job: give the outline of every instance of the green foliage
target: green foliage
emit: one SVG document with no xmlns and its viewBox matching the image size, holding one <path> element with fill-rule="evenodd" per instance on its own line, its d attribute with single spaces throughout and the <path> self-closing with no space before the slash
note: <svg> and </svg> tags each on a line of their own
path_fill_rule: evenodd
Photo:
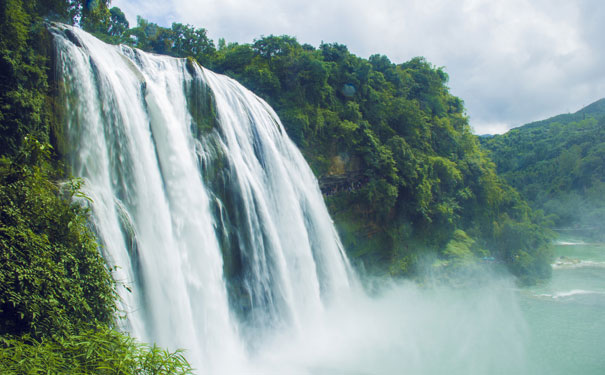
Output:
<svg viewBox="0 0 605 375">
<path fill-rule="evenodd" d="M 201 63 L 205 63 L 208 57 L 213 55 L 215 50 L 213 41 L 207 37 L 206 29 L 200 28 L 197 29 L 190 25 L 185 25 L 178 23 L 173 23 L 171 28 L 163 28 L 140 17 L 137 17 L 137 26 L 124 32 L 117 41 L 128 44 L 134 47 L 160 54 L 165 54 L 177 57 L 192 57 Z M 116 9 L 114 13 L 119 13 Z"/>
<path fill-rule="evenodd" d="M 475 241 L 467 235 L 464 231 L 460 230 L 455 230 L 452 236 L 452 238 L 447 244 L 443 252 L 444 256 L 449 260 L 455 263 L 463 263 L 475 260 L 474 259 L 474 255 L 472 250 L 475 243 Z"/>
<path fill-rule="evenodd" d="M 109 323 L 113 319 L 115 297 L 112 280 L 99 253 L 95 239 L 86 225 L 86 212 L 79 204 L 72 204 L 61 196 L 61 190 L 50 181 L 48 161 L 49 147 L 29 137 L 24 148 L 17 157 L 17 161 L 2 159 L 0 170 L 0 248 L 2 248 L 0 268 L 0 333 L 20 334 L 29 333 L 35 337 L 76 331 L 81 326 L 94 322 Z M 68 199 L 78 193 L 78 183 L 73 183 L 67 188 Z"/>
<path fill-rule="evenodd" d="M 48 86 L 46 80 L 46 58 L 30 47 L 28 43 L 39 36 L 38 30 L 30 30 L 32 15 L 27 12 L 26 6 L 19 0 L 9 0 L 0 4 L 0 151 L 0 155 L 15 155 L 19 149 L 25 134 L 35 134 L 42 140 L 47 130 L 45 126 L 45 93 Z"/>
<path fill-rule="evenodd" d="M 112 15 L 108 7 L 108 0 L 90 0 L 83 3 L 82 6 L 82 17 L 80 21 L 82 28 L 92 33 L 109 33 L 112 22 Z"/>
<path fill-rule="evenodd" d="M 501 224 L 497 226 L 495 236 L 500 258 L 506 260 L 509 265 L 510 270 L 525 284 L 533 284 L 537 280 L 551 277 L 552 269 L 549 262 L 552 260 L 552 249 L 546 245 L 552 238 L 549 233 L 542 230 L 535 224 L 527 222 L 516 222 L 507 218 Z"/>
<path fill-rule="evenodd" d="M 541 209 L 553 218 L 555 227 L 582 227 L 595 234 L 602 232 L 604 221 L 599 219 L 605 211 L 605 205 L 602 200 L 605 182 L 605 101 L 603 99 L 573 114 L 562 115 L 514 129 L 505 134 L 482 139 L 482 145 L 489 150 L 502 176 L 523 195 L 535 209 Z"/>
<path fill-rule="evenodd" d="M 110 20 L 109 27 L 107 32 L 110 36 L 119 37 L 126 32 L 129 28 L 129 23 L 126 18 L 125 14 L 117 7 L 113 7 L 109 10 L 110 12 Z"/>
<path fill-rule="evenodd" d="M 44 18 L 56 19 L 68 23 L 79 23 L 88 30 L 104 34 L 111 28 L 110 12 L 107 8 L 108 1 L 62 0 L 8 0 L 0 2 L 0 155 L 15 155 L 19 150 L 24 137 L 29 134 L 43 142 L 50 141 L 50 121 L 52 100 L 47 73 L 49 71 L 51 40 L 43 25 Z"/>
<path fill-rule="evenodd" d="M 156 375 L 167 374 L 189 374 L 193 373 L 191 368 L 181 352 L 169 352 L 161 349 L 156 346 L 148 346 L 137 343 L 130 337 L 119 333 L 104 326 L 99 326 L 74 335 L 60 336 L 49 339 L 45 338 L 37 340 L 27 336 L 19 338 L 4 337 L 0 339 L 0 373 L 7 375 L 34 374 L 122 374 L 126 375 L 135 374 Z"/>
</svg>

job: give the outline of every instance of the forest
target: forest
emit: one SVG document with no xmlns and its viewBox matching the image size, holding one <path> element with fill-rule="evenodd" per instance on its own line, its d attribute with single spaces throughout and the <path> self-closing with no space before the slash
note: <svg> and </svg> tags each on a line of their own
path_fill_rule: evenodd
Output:
<svg viewBox="0 0 605 375">
<path fill-rule="evenodd" d="M 521 193 L 534 209 L 543 210 L 553 223 L 555 229 L 562 231 L 578 231 L 602 241 L 603 226 L 605 211 L 602 200 L 605 193 L 605 99 L 601 99 L 572 114 L 564 114 L 513 129 L 505 134 L 481 138 L 481 145 L 490 151 L 490 156 L 497 166 L 497 172 L 511 185 Z"/>
<path fill-rule="evenodd" d="M 533 209 L 514 187 L 523 192 L 531 203 L 561 197 L 548 191 L 546 195 L 521 188 L 493 150 L 496 165 L 473 134 L 461 99 L 448 92 L 448 75 L 420 56 L 398 65 L 382 55 L 373 55 L 368 60 L 350 53 L 344 44 L 324 43 L 317 47 L 300 43 L 293 36 L 263 36 L 248 44 L 228 43 L 221 38 L 216 44 L 210 40 L 205 29 L 174 23 L 168 29 L 143 19 L 130 29 L 125 15 L 107 1 L 55 0 L 7 0 L 0 5 L 0 373 L 34 372 L 46 363 L 53 363 L 58 372 L 102 371 L 102 369 L 124 368 L 124 373 L 180 373 L 191 371 L 183 355 L 141 345 L 117 331 L 113 271 L 106 268 L 87 220 L 88 210 L 73 202 L 73 196 L 85 199 L 79 189 L 81 181 L 69 175 L 63 162 L 67 146 L 62 135 L 61 111 L 54 74 L 52 40 L 44 25 L 52 20 L 80 26 L 110 44 L 119 42 L 144 50 L 194 60 L 208 68 L 236 79 L 275 108 L 289 135 L 302 151 L 320 181 L 327 204 L 351 260 L 372 274 L 422 278 L 426 266 L 442 269 L 446 276 L 461 267 L 481 266 L 486 260 L 505 266 L 523 285 L 550 277 L 552 231 L 547 229 L 553 218 Z M 552 186 L 573 186 L 584 191 L 602 191 L 602 181 L 582 180 L 586 169 L 597 163 L 601 148 L 585 148 L 580 140 L 572 145 L 581 149 L 586 158 L 573 161 L 573 155 L 558 156 L 572 174 Z M 595 118 L 577 120 L 587 131 L 604 120 Z M 567 219 L 563 213 L 546 210 L 558 214 L 557 223 Z M 496 172 L 504 173 L 509 182 L 502 179 Z"/>
</svg>

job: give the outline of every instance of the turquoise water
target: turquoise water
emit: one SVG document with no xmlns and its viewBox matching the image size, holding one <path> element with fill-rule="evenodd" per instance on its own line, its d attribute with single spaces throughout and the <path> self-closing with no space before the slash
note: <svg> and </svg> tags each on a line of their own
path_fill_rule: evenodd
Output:
<svg viewBox="0 0 605 375">
<path fill-rule="evenodd" d="M 527 351 L 530 373 L 537 374 L 605 374 L 605 243 L 586 243 L 578 239 L 562 238 L 555 246 L 556 261 L 553 265 L 552 279 L 547 283 L 521 291 L 521 309 L 525 315 L 529 332 Z"/>
</svg>

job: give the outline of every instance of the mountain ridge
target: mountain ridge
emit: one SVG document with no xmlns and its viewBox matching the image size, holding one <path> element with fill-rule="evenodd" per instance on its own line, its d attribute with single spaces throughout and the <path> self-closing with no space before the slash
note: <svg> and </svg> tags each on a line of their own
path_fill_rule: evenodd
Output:
<svg viewBox="0 0 605 375">
<path fill-rule="evenodd" d="M 590 222 L 602 222 L 605 217 L 605 207 L 601 198 L 605 193 L 605 98 L 596 101 L 571 114 L 562 114 L 514 128 L 505 134 L 478 138 L 483 148 L 487 150 L 495 163 L 499 174 L 521 193 L 534 209 L 543 210 L 546 215 L 550 215 L 554 226 L 591 227 Z"/>
<path fill-rule="evenodd" d="M 572 113 L 566 113 L 560 114 L 541 120 L 533 121 L 517 127 L 512 129 L 518 129 L 524 127 L 536 127 L 545 124 L 555 122 L 570 123 L 568 122 L 575 121 L 585 118 L 586 115 L 593 116 L 598 115 L 605 114 L 605 98 L 601 98 L 583 107 L 577 111 Z"/>
</svg>

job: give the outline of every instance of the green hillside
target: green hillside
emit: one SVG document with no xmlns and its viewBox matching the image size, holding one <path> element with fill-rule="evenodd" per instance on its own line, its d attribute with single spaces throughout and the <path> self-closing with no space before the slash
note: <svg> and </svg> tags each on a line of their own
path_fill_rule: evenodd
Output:
<svg viewBox="0 0 605 375">
<path fill-rule="evenodd" d="M 605 226 L 605 129 L 605 99 L 601 99 L 572 114 L 562 114 L 549 119 L 528 124 L 511 130 L 507 133 L 489 138 L 481 138 L 482 146 L 488 150 L 497 167 L 498 172 L 528 200 L 533 208 L 542 210 L 551 217 L 558 229 L 580 229 L 597 236 Z"/>
</svg>

